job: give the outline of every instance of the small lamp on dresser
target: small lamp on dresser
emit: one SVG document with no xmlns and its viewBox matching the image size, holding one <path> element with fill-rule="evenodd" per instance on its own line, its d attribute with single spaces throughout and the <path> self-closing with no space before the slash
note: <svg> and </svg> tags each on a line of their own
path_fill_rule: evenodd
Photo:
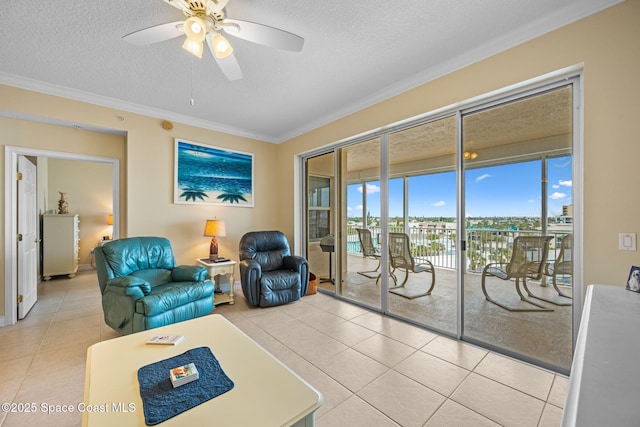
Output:
<svg viewBox="0 0 640 427">
<path fill-rule="evenodd" d="M 207 220 L 205 226 L 204 232 L 204 236 L 208 237 L 212 237 L 210 245 L 209 258 L 211 261 L 218 259 L 218 246 L 217 237 L 226 237 L 226 230 L 224 221 L 215 219 L 213 220 Z"/>
</svg>

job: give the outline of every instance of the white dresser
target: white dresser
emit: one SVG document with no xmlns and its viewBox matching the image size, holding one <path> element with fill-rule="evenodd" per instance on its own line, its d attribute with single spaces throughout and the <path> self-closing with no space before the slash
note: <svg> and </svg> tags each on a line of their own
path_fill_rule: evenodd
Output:
<svg viewBox="0 0 640 427">
<path fill-rule="evenodd" d="M 67 275 L 70 277 L 74 277 L 78 269 L 79 247 L 79 215 L 75 214 L 56 214 L 52 215 L 46 214 L 43 217 L 43 280 L 50 280 L 52 276 L 61 275 Z"/>
</svg>

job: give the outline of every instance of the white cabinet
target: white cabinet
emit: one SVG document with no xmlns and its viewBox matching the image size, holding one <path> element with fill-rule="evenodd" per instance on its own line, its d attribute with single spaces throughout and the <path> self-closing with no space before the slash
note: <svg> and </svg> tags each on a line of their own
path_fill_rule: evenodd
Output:
<svg viewBox="0 0 640 427">
<path fill-rule="evenodd" d="M 43 216 L 43 276 L 44 280 L 50 280 L 51 276 L 60 275 L 67 275 L 70 277 L 74 277 L 78 269 L 79 247 L 79 216 L 76 214 L 61 214 L 51 215 L 47 214 Z"/>
</svg>

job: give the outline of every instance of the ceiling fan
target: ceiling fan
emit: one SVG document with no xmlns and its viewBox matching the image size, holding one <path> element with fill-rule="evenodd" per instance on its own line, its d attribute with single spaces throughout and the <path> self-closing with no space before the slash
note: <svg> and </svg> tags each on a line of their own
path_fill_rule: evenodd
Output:
<svg viewBox="0 0 640 427">
<path fill-rule="evenodd" d="M 237 80 L 242 78 L 242 71 L 233 53 L 233 49 L 231 45 L 222 33 L 270 47 L 297 52 L 301 51 L 305 40 L 298 35 L 279 29 L 265 25 L 247 21 L 227 18 L 224 10 L 229 0 L 204 0 L 200 1 L 186 0 L 162 0 L 184 13 L 186 20 L 171 22 L 154 26 L 133 32 L 122 37 L 126 41 L 136 45 L 147 45 L 175 38 L 181 36 L 186 36 L 183 48 L 198 57 L 202 57 L 205 41 L 218 65 L 229 80 Z"/>
</svg>

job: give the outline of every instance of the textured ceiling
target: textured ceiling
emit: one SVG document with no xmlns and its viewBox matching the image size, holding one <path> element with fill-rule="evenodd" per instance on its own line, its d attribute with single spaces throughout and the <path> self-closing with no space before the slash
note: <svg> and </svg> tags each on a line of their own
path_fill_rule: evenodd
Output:
<svg viewBox="0 0 640 427">
<path fill-rule="evenodd" d="M 161 0 L 56 1 L 34 0 L 1 0 L 0 8 L 0 83 L 34 90 L 271 142 L 281 142 L 461 67 L 615 4 L 620 0 L 358 0 L 341 1 L 230 0 L 226 10 L 228 17 L 258 22 L 304 36 L 305 44 L 301 53 L 280 51 L 228 36 L 245 77 L 237 81 L 227 81 L 208 52 L 199 60 L 181 49 L 181 38 L 141 47 L 122 41 L 123 35 L 149 26 L 184 19 L 181 13 Z"/>
<path fill-rule="evenodd" d="M 466 167 L 470 167 L 475 163 L 491 162 L 508 157 L 520 157 L 549 151 L 567 149 L 571 147 L 572 119 L 572 87 L 564 87 L 552 91 L 506 103 L 489 109 L 463 116 L 463 142 L 465 149 L 477 154 L 478 158 L 470 159 Z M 396 165 L 416 163 L 418 167 L 425 167 L 424 159 L 440 159 L 434 166 L 455 168 L 456 138 L 456 117 L 453 115 L 389 134 L 389 165 Z M 373 139 L 347 147 L 347 171 L 378 170 L 380 154 L 380 138 Z"/>
</svg>

